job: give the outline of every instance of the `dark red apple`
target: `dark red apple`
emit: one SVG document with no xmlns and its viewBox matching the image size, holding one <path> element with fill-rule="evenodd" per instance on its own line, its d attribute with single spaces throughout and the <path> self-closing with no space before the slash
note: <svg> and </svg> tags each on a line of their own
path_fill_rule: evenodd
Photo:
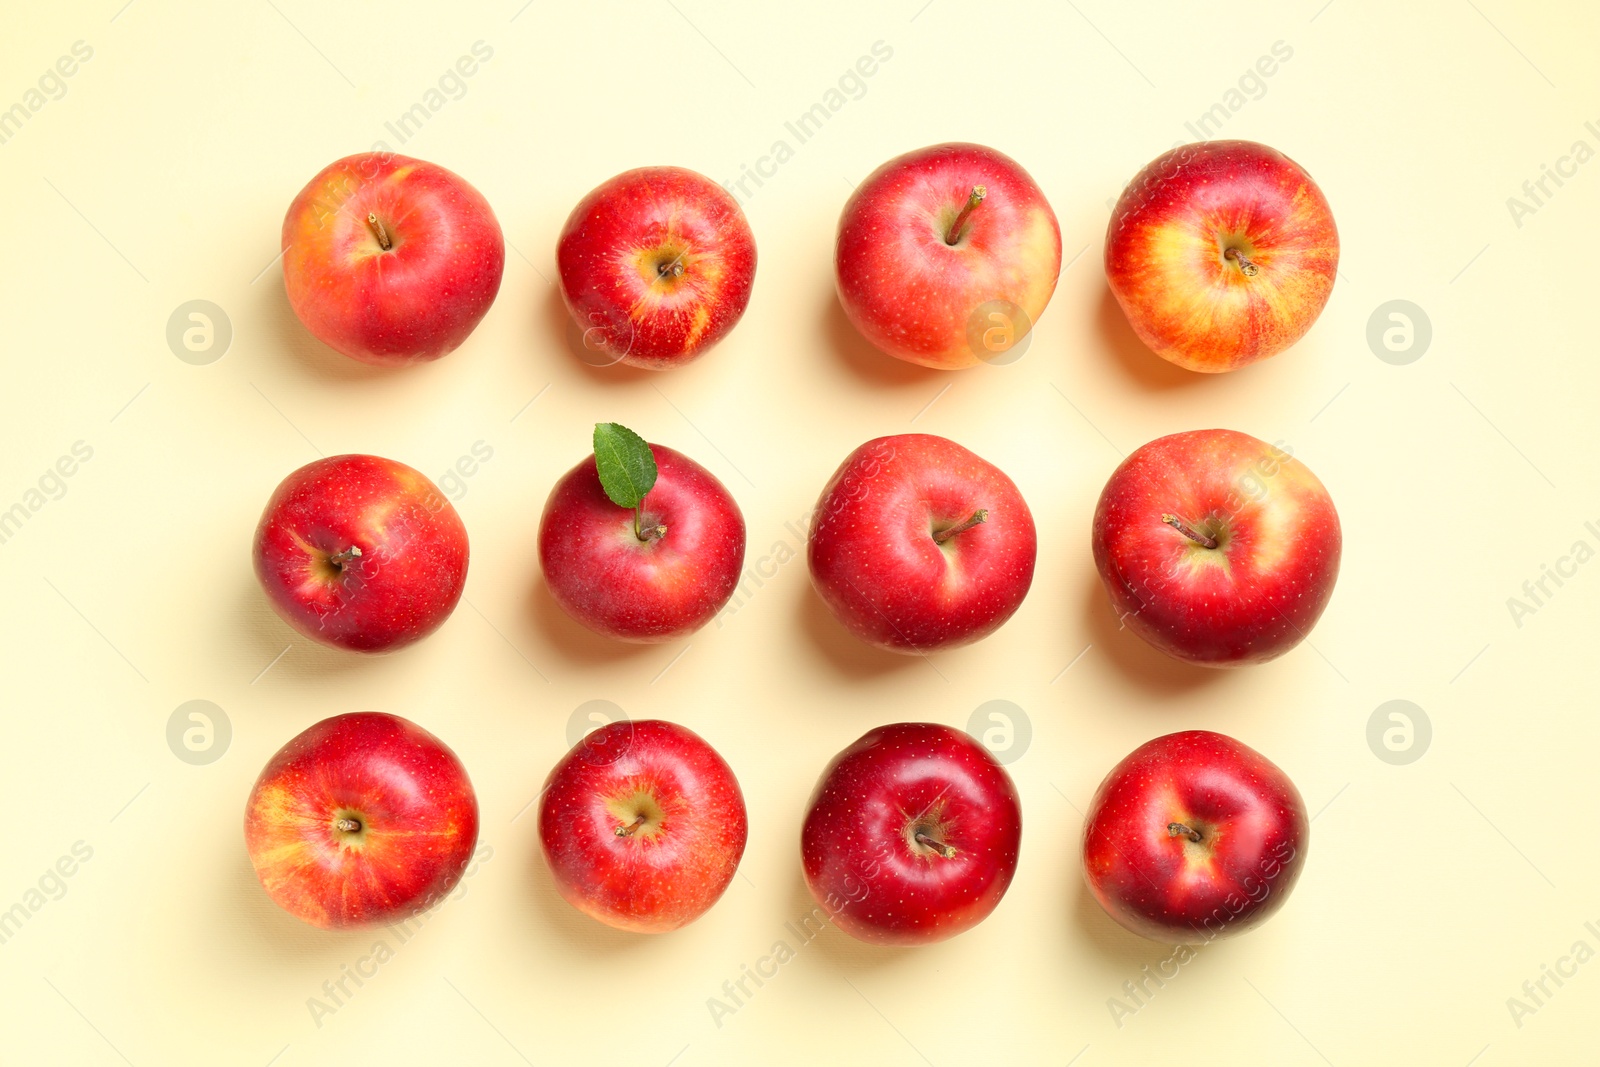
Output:
<svg viewBox="0 0 1600 1067">
<path fill-rule="evenodd" d="M 389 924 L 419 914 L 448 895 L 464 875 L 478 836 L 478 807 L 471 784 L 456 754 L 430 733 L 401 717 L 375 712 L 343 714 L 319 722 L 292 739 L 267 763 L 251 791 L 245 814 L 245 842 L 258 879 L 276 904 L 315 927 L 336 928 Z"/>
<path fill-rule="evenodd" d="M 1061 240 L 1058 222 L 1041 189 L 1018 163 L 994 149 L 974 144 L 948 143 L 909 152 L 883 164 L 856 187 L 842 211 L 838 229 L 835 264 L 838 294 L 847 317 L 870 342 L 891 356 L 932 368 L 964 368 L 983 362 L 1007 363 L 1051 299 L 1061 267 Z"/>
<path fill-rule="evenodd" d="M 1152 161 L 1128 184 L 1111 215 L 1103 257 L 1110 287 L 1138 337 L 1160 356 L 1188 370 L 1226 372 L 1273 355 L 1297 341 L 1309 330 L 1327 302 L 1338 270 L 1339 240 L 1331 209 L 1318 186 L 1300 165 L 1271 147 L 1239 139 L 1179 146 Z"/>
<path fill-rule="evenodd" d="M 737 324 L 749 302 L 756 266 L 756 251 L 752 232 L 736 200 L 724 188 L 699 173 L 679 167 L 661 166 L 633 169 L 608 180 L 585 196 L 570 214 L 558 241 L 557 260 L 562 298 L 583 335 L 585 348 L 603 354 L 606 360 L 656 370 L 682 365 L 705 353 Z"/>
<path fill-rule="evenodd" d="M 595 454 L 585 458 L 556 483 L 546 503 L 539 527 L 539 555 L 546 582 L 557 603 L 573 618 L 598 633 L 625 641 L 658 642 L 675 639 L 702 627 L 727 603 L 739 581 L 745 549 L 745 526 L 741 512 L 726 487 L 708 470 L 669 447 L 648 444 L 614 423 L 597 426 L 597 445 L 604 449 L 600 435 L 611 427 L 629 435 L 628 445 L 640 451 L 651 473 L 648 481 L 630 483 L 640 492 L 623 503 L 608 495 Z"/>
<path fill-rule="evenodd" d="M 1259 925 L 1283 906 L 1301 873 L 1309 844 L 1309 824 L 1301 796 L 1285 773 L 1259 753 L 1228 736 L 1197 730 L 1166 735 L 1143 744 L 1113 768 L 1097 789 L 1085 818 L 1083 860 L 1089 888 L 1111 917 L 1136 934 L 1167 943 L 1197 943 L 1237 934 Z"/>
<path fill-rule="evenodd" d="M 683 726 L 659 720 L 619 721 L 600 727 L 581 741 L 551 770 L 540 797 L 539 838 L 559 892 L 573 907 L 611 926 L 640 933 L 675 930 L 698 918 L 719 899 L 735 875 L 747 840 L 747 819 L 742 793 L 730 767 L 707 742 Z"/>
<path fill-rule="evenodd" d="M 282 227 L 283 273 L 288 299 L 297 316 L 317 338 L 347 356 L 371 364 L 400 365 L 437 359 L 459 346 L 485 315 L 498 292 L 505 262 L 501 229 L 485 198 L 461 177 L 434 164 L 385 151 L 341 158 L 316 175 L 291 203 Z"/>
<path fill-rule="evenodd" d="M 1018 795 L 1007 772 L 985 748 L 963 731 L 931 723 L 899 723 L 874 728 L 838 755 L 824 771 L 812 795 L 803 826 L 801 845 L 805 880 L 810 892 L 839 928 L 860 940 L 880 944 L 913 945 L 943 940 L 970 929 L 994 911 L 1013 879 L 1018 859 L 1022 819 Z"/>
<path fill-rule="evenodd" d="M 405 646 L 435 631 L 453 611 L 464 589 L 469 556 L 467 532 L 453 507 L 427 477 L 405 464 L 369 455 L 342 455 L 315 461 L 288 475 L 269 500 L 256 531 L 253 555 L 255 572 L 276 612 L 301 634 L 328 645 L 361 652 L 386 652 Z"/>
<path fill-rule="evenodd" d="M 1031 513 L 1014 483 L 1000 470 L 958 444 L 934 435 L 907 434 L 871 440 L 851 453 L 825 486 L 811 519 L 808 557 L 814 586 L 841 622 L 862 640 L 893 652 L 918 653 L 963 645 L 986 637 L 1012 616 L 1030 589 L 1036 558 L 1036 533 Z"/>
<path fill-rule="evenodd" d="M 1285 449 L 1231 430 L 1202 430 L 1169 435 L 1140 447 L 1117 468 L 1104 487 L 1093 519 L 1092 548 L 1101 579 L 1121 620 L 1144 640 L 1173 656 L 1202 666 L 1229 667 L 1266 661 L 1287 652 L 1305 638 L 1328 606 L 1338 574 L 1342 542 L 1339 518 L 1323 483 Z"/>
</svg>

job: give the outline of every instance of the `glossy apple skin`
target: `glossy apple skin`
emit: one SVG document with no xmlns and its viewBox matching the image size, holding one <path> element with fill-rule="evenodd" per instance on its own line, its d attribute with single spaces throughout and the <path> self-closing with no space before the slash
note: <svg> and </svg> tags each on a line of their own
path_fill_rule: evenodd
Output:
<svg viewBox="0 0 1600 1067">
<path fill-rule="evenodd" d="M 458 347 L 484 317 L 499 290 L 505 261 L 501 229 L 487 201 L 464 179 L 437 165 L 387 152 L 357 154 L 336 161 L 313 178 L 291 203 L 282 227 L 283 273 L 290 306 L 314 336 L 339 352 L 364 363 L 391 366 L 435 360 Z M 392 243 L 385 251 L 366 217 L 375 213 Z"/>
<path fill-rule="evenodd" d="M 389 652 L 415 642 L 436 630 L 453 611 L 464 589 L 469 558 L 467 532 L 454 508 L 426 476 L 406 465 L 376 456 L 351 454 L 317 460 L 291 473 L 276 489 L 265 508 L 255 534 L 253 558 L 256 575 L 276 612 L 300 634 L 334 647 L 366 653 Z M 354 548 L 361 554 L 337 566 L 332 559 Z"/>
<path fill-rule="evenodd" d="M 1017 866 L 1021 829 L 1020 799 L 1008 774 L 985 748 L 964 732 L 936 723 L 899 723 L 874 728 L 842 752 L 825 769 L 811 797 L 802 831 L 802 861 L 807 887 L 835 924 L 855 938 L 874 944 L 913 945 L 941 941 L 970 929 L 992 913 L 1009 887 Z M 955 852 L 950 856 L 915 839 L 919 830 Z"/>
<path fill-rule="evenodd" d="M 1268 661 L 1292 649 L 1311 631 L 1331 599 L 1340 564 L 1342 537 L 1338 515 L 1324 486 L 1307 467 L 1281 449 L 1241 432 L 1203 429 L 1163 437 L 1138 448 L 1112 474 L 1100 496 L 1092 526 L 1093 557 L 1114 609 L 1125 625 L 1156 648 L 1187 662 L 1210 667 L 1232 667 Z M 1169 513 L 1219 541 L 1216 549 L 1206 549 L 1163 520 Z"/>
<path fill-rule="evenodd" d="M 842 211 L 837 234 L 835 269 L 838 294 L 847 317 L 872 344 L 894 357 L 938 370 L 971 367 L 981 362 L 971 332 L 975 311 L 990 301 L 1008 301 L 1028 316 L 1012 345 L 1038 320 L 1052 296 L 1061 267 L 1061 241 L 1058 221 L 1039 187 L 1018 163 L 998 151 L 977 144 L 947 143 L 909 152 L 883 164 L 856 187 Z M 955 246 L 947 243 L 948 231 L 977 185 L 988 193 L 965 224 Z"/>
<path fill-rule="evenodd" d="M 1033 517 L 1015 485 L 1003 472 L 960 445 L 935 435 L 908 434 L 874 439 L 850 454 L 825 486 L 812 517 L 807 555 L 813 584 L 840 622 L 859 638 L 884 650 L 912 654 L 957 647 L 979 640 L 1000 627 L 1019 608 L 1031 584 L 1038 549 Z M 988 520 L 952 535 L 941 546 L 933 534 L 962 523 L 980 509 L 988 511 Z"/>
<path fill-rule="evenodd" d="M 560 894 L 574 907 L 607 925 L 636 932 L 664 932 L 680 928 L 702 915 L 720 898 L 734 877 L 745 847 L 749 827 L 742 793 L 732 769 L 705 740 L 681 725 L 658 720 L 618 721 L 599 728 L 577 744 L 549 773 L 539 804 L 539 831 L 542 848 Z"/>
<path fill-rule="evenodd" d="M 1309 824 L 1301 795 L 1285 773 L 1255 750 L 1225 735 L 1196 729 L 1167 735 L 1145 743 L 1114 767 L 1096 791 L 1086 815 L 1082 854 L 1087 882 L 1096 899 L 1117 922 L 1136 934 L 1167 943 L 1198 943 L 1238 934 L 1259 925 L 1283 906 L 1302 871 L 1309 844 Z M 1202 841 L 1195 843 L 1172 824 L 1201 833 Z"/>
<path fill-rule="evenodd" d="M 642 541 L 636 536 L 634 511 L 617 506 L 605 495 L 592 453 L 559 480 L 547 500 L 539 528 L 539 559 L 549 588 L 557 603 L 573 618 L 598 633 L 620 640 L 643 643 L 665 642 L 687 635 L 707 623 L 728 602 L 740 579 L 746 535 L 742 513 L 724 485 L 708 470 L 669 447 L 651 444 L 659 475 L 644 501 L 642 527 L 665 525 L 668 533 L 656 540 Z"/>
<path fill-rule="evenodd" d="M 1339 239 L 1331 210 L 1319 187 L 1297 163 L 1272 148 L 1249 141 L 1230 140 L 1180 146 L 1151 161 L 1126 187 L 1112 213 L 1105 244 L 1105 268 L 1110 287 L 1138 337 L 1157 354 L 1178 365 L 1199 372 L 1226 372 L 1274 355 L 1301 339 L 1319 316 L 1332 291 L 1339 258 Z M 1224 253 L 1232 246 L 1245 253 L 1259 270 L 1249 277 Z"/>
<path fill-rule="evenodd" d="M 732 195 L 707 177 L 682 167 L 659 166 L 634 169 L 608 180 L 586 195 L 570 213 L 558 241 L 557 260 L 563 302 L 591 345 L 619 363 L 660 371 L 687 363 L 704 354 L 738 324 L 749 302 L 757 263 L 755 241 L 745 216 Z"/>
<path fill-rule="evenodd" d="M 253 788 L 246 806 L 244 826 L 247 849 L 260 882 L 275 903 L 304 921 L 324 929 L 390 924 L 422 912 L 445 897 L 460 880 L 474 851 L 479 829 L 477 801 L 464 767 L 452 751 L 431 733 L 399 716 L 363 711 L 325 719 L 296 736 L 268 761 Z M 346 817 L 361 824 L 351 833 L 335 824 Z"/>
</svg>

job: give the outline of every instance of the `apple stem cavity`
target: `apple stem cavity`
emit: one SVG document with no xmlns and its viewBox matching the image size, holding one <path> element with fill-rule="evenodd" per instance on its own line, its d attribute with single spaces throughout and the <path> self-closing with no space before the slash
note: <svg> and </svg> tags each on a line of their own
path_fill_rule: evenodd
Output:
<svg viewBox="0 0 1600 1067">
<path fill-rule="evenodd" d="M 1170 514 L 1162 514 L 1162 521 L 1177 530 L 1191 540 L 1207 549 L 1216 549 L 1219 544 L 1216 538 L 1203 535 L 1198 532 L 1175 516 Z"/>
<path fill-rule="evenodd" d="M 392 241 L 381 221 L 375 213 L 369 213 L 365 219 L 372 230 L 382 250 L 387 251 L 392 250 Z"/>
<path fill-rule="evenodd" d="M 636 536 L 641 542 L 650 543 L 659 540 L 667 534 L 667 528 L 663 523 L 647 528 L 643 526 L 642 503 L 635 507 L 635 520 L 634 527 Z"/>
<path fill-rule="evenodd" d="M 646 823 L 647 817 L 643 814 L 639 814 L 630 824 L 622 825 L 617 827 L 614 832 L 617 837 L 629 837 L 633 835 L 635 831 Z"/>
<path fill-rule="evenodd" d="M 353 545 L 344 550 L 329 556 L 328 563 L 336 568 L 342 568 L 347 563 L 362 556 L 362 552 L 358 546 Z"/>
<path fill-rule="evenodd" d="M 960 533 L 987 521 L 989 513 L 987 509 L 979 509 L 964 521 L 957 525 L 934 532 L 932 536 L 935 542 L 941 545 L 951 538 Z"/>
<path fill-rule="evenodd" d="M 974 186 L 964 206 L 955 218 L 945 236 L 945 244 L 952 246 L 956 245 L 965 224 L 973 212 L 986 197 L 987 193 L 985 185 Z"/>
<path fill-rule="evenodd" d="M 1167 831 L 1170 837 L 1185 837 L 1193 843 L 1200 843 L 1203 839 L 1203 835 L 1198 831 L 1180 822 L 1172 822 L 1167 825 Z"/>
<path fill-rule="evenodd" d="M 1259 271 L 1259 266 L 1250 260 L 1242 250 L 1234 247 L 1228 247 L 1223 254 L 1225 259 L 1236 261 L 1242 274 L 1247 277 L 1255 277 Z"/>
<path fill-rule="evenodd" d="M 334 827 L 342 833 L 351 834 L 359 832 L 362 828 L 362 824 L 358 819 L 346 817 L 341 817 L 335 821 Z"/>
<path fill-rule="evenodd" d="M 947 860 L 955 858 L 957 851 L 954 847 L 933 837 L 928 831 L 919 829 L 913 835 L 915 841 L 923 846 L 936 852 Z"/>
</svg>

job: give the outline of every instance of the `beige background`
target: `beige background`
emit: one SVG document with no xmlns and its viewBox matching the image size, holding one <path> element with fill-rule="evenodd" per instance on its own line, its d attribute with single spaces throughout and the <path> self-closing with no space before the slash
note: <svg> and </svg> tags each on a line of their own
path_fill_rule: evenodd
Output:
<svg viewBox="0 0 1600 1067">
<path fill-rule="evenodd" d="M 1592 684 L 1600 566 L 1581 565 L 1519 628 L 1506 603 L 1600 521 L 1594 441 L 1593 236 L 1600 163 L 1585 163 L 1518 225 L 1505 201 L 1583 140 L 1600 147 L 1595 11 L 1589 5 L 1335 0 L 1249 5 L 822 3 L 791 10 L 715 1 L 446 4 L 100 2 L 10 9 L 0 45 L 0 108 L 18 101 L 80 39 L 94 54 L 0 149 L 7 372 L 0 510 L 18 501 L 80 439 L 94 454 L 0 549 L 7 687 L 0 909 L 19 903 L 79 840 L 94 853 L 0 948 L 0 1061 L 33 1064 L 427 1064 L 1039 1063 L 1512 1064 L 1590 1059 L 1600 964 L 1586 964 L 1518 1027 L 1505 1002 L 1597 925 Z M 735 492 L 750 525 L 749 563 L 800 548 L 792 533 L 836 463 L 867 437 L 915 430 L 950 435 L 1012 474 L 1036 511 L 1043 543 L 1033 592 L 1009 625 L 982 645 L 924 660 L 881 657 L 854 644 L 818 608 L 801 561 L 786 562 L 737 612 L 679 645 L 638 650 L 608 646 L 565 621 L 542 590 L 532 541 L 544 494 L 610 418 L 703 461 Z M 1311 642 L 1274 664 L 1235 673 L 1200 673 L 1163 660 L 1111 623 L 1088 557 L 1091 506 L 1120 455 L 1156 435 L 1214 424 L 1286 441 L 1332 490 L 1347 536 L 1341 585 Z M 917 717 L 958 724 L 996 698 L 1023 708 L 1034 739 L 1013 765 L 1027 822 L 1018 881 L 989 922 L 950 943 L 904 951 L 869 950 L 830 930 L 717 1027 L 706 1004 L 810 908 L 798 875 L 797 830 L 814 777 L 832 754 L 876 723 Z M 1307 166 L 1336 210 L 1345 252 L 1332 302 L 1305 342 L 1269 363 L 1216 379 L 1176 372 L 1137 346 L 1109 300 L 1098 260 L 1110 202 L 1122 182 L 1219 102 L 1222 134 L 1268 141 Z M 491 856 L 414 938 L 316 932 L 277 911 L 253 881 L 239 832 L 243 800 L 259 767 L 288 737 L 323 716 L 368 707 L 413 717 L 455 746 L 474 776 Z M 1023 360 L 949 375 L 902 366 L 863 348 L 835 308 L 830 265 L 833 225 L 852 184 L 894 153 L 949 138 L 984 141 L 1022 160 L 1053 201 L 1070 264 Z M 1195 726 L 1235 734 L 1286 768 L 1316 814 L 1308 869 L 1287 909 L 1249 937 L 1207 948 L 1119 1028 L 1106 1002 L 1168 950 L 1119 931 L 1086 897 L 1078 872 L 1079 811 L 1108 767 L 1149 736 Z M 367 371 L 313 342 L 288 312 L 275 259 L 283 208 L 325 162 L 380 141 L 458 170 L 489 197 L 511 246 L 500 299 L 465 347 L 437 364 L 397 373 Z M 524 807 L 562 751 L 572 710 L 595 698 L 686 723 L 716 744 L 743 779 L 753 830 L 740 878 L 706 918 L 671 937 L 622 937 L 585 919 L 554 896 Z M 312 648 L 272 616 L 249 573 L 249 534 L 273 485 L 320 452 L 375 451 L 440 477 L 479 441 L 493 450 L 456 502 L 473 536 L 467 604 L 428 642 L 385 660 Z M 694 366 L 658 376 L 587 369 L 566 348 L 551 248 L 572 203 L 628 166 L 674 162 L 731 180 L 782 137 L 795 152 L 745 203 L 762 256 L 752 305 L 730 340 Z M 1406 367 L 1381 362 L 1365 341 L 1369 315 L 1392 298 L 1416 302 L 1433 323 L 1432 347 Z M 200 297 L 226 309 L 234 340 L 210 366 L 180 362 L 164 340 L 172 310 Z M 1423 707 L 1435 734 L 1421 760 L 1395 767 L 1367 747 L 1368 717 L 1396 697 Z M 167 747 L 167 718 L 192 698 L 224 708 L 234 735 L 220 760 L 193 767 Z M 807 144 L 784 130 L 880 40 L 894 54 Z M 494 53 L 403 147 L 386 129 L 479 40 Z M 383 937 L 394 955 L 319 1027 L 306 1003 Z M 1240 98 L 1226 95 L 1279 40 L 1293 55 Z"/>
</svg>

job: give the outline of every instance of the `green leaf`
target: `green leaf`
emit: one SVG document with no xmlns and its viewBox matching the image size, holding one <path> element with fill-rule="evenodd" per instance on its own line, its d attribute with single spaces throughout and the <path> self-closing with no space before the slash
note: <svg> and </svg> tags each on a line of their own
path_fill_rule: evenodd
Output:
<svg viewBox="0 0 1600 1067">
<path fill-rule="evenodd" d="M 594 430 L 593 444 L 599 478 L 606 494 L 619 507 L 638 508 L 657 479 L 657 467 L 649 446 L 639 435 L 618 423 L 597 423 Z"/>
</svg>

